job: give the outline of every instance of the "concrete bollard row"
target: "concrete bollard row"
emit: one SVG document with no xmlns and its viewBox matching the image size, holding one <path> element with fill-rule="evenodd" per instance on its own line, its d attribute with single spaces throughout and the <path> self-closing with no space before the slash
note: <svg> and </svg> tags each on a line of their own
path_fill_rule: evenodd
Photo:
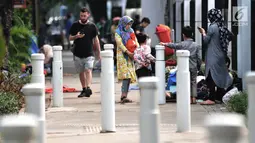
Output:
<svg viewBox="0 0 255 143">
<path fill-rule="evenodd" d="M 38 131 L 39 135 L 37 136 L 38 138 L 38 143 L 44 143 L 46 139 L 45 122 L 45 95 L 44 97 L 45 90 L 44 85 L 40 83 L 29 83 L 31 84 L 26 84 L 22 89 L 23 94 L 24 92 L 25 98 L 25 112 L 36 116 L 38 120 L 38 124 L 39 128 Z"/>
<path fill-rule="evenodd" d="M 205 119 L 205 126 L 207 129 L 207 130 L 209 137 L 209 143 L 239 143 L 242 136 L 242 132 L 245 127 L 244 117 L 242 115 L 231 113 L 220 113 L 222 114 L 217 113 L 219 114 L 208 115 Z"/>
<path fill-rule="evenodd" d="M 53 84 L 53 107 L 63 107 L 63 69 L 62 52 L 62 46 L 53 46 L 53 76 L 52 80 Z"/>
<path fill-rule="evenodd" d="M 115 123 L 115 100 L 114 74 L 114 70 L 113 51 L 105 50 L 107 51 L 101 51 L 101 55 L 102 59 L 101 64 L 101 105 L 102 109 L 101 118 L 102 133 L 113 132 L 117 131 L 116 130 Z"/>
<path fill-rule="evenodd" d="M 34 83 L 40 83 L 44 85 L 45 85 L 45 81 L 44 68 L 44 60 L 45 58 L 44 54 L 40 54 L 36 53 L 37 54 L 32 54 L 31 59 L 32 69 L 32 73 L 31 82 Z"/>
<path fill-rule="evenodd" d="M 144 77 L 139 79 L 139 84 L 141 97 L 140 106 L 140 143 L 159 143 L 160 141 L 160 127 L 159 129 L 160 121 L 160 112 L 158 104 L 157 92 L 159 79 L 156 77 Z"/>
<path fill-rule="evenodd" d="M 176 54 L 177 56 L 177 100 L 177 132 L 186 132 L 191 130 L 191 122 L 190 103 L 190 79 L 189 64 L 189 60 L 190 52 L 186 50 L 178 50 Z"/>
<path fill-rule="evenodd" d="M 32 74 L 31 83 L 24 86 L 21 91 L 24 93 L 25 97 L 25 103 L 26 103 L 25 107 L 25 111 L 26 113 L 35 115 L 37 117 L 39 124 L 39 128 L 38 130 L 39 136 L 37 136 L 37 141 L 40 143 L 44 143 L 45 141 L 46 136 L 45 129 L 45 84 L 44 65 L 44 61 L 45 57 L 44 54 L 32 54 Z"/>
<path fill-rule="evenodd" d="M 38 126 L 37 117 L 33 115 L 29 114 L 25 114 L 21 115 L 10 115 L 3 117 L 0 124 L 1 134 L 1 139 L 3 142 L 4 143 L 34 143 L 39 141 L 37 141 L 38 133 Z"/>
<path fill-rule="evenodd" d="M 112 44 L 104 44 L 104 50 L 107 51 L 112 51 L 113 53 L 114 45 Z"/>
<path fill-rule="evenodd" d="M 255 126 L 254 122 L 255 118 L 254 111 L 255 113 L 255 105 L 254 107 L 255 98 L 254 93 L 255 95 L 255 71 L 251 71 L 253 72 L 248 72 L 245 78 L 247 90 L 248 96 L 248 122 L 249 138 L 249 143 L 254 143 L 255 141 Z"/>
<path fill-rule="evenodd" d="M 165 47 L 160 45 L 156 45 L 156 61 L 155 68 L 156 78 L 157 76 L 159 80 L 158 85 L 158 104 L 164 104 L 166 103 L 165 92 Z"/>
<path fill-rule="evenodd" d="M 53 71 L 52 77 L 53 89 L 53 107 L 63 107 L 63 70 L 62 51 L 62 46 L 53 46 L 53 67 L 52 71 Z M 34 83 L 42 83 L 44 86 L 45 84 L 44 65 L 44 58 L 45 60 L 44 54 L 32 54 L 32 65 L 33 69 L 31 82 Z"/>
</svg>

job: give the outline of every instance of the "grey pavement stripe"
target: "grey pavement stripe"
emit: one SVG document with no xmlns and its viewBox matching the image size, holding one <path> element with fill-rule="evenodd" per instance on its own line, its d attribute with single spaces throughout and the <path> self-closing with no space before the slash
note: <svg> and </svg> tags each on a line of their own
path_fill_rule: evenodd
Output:
<svg viewBox="0 0 255 143">
<path fill-rule="evenodd" d="M 65 126 L 76 127 L 80 127 L 89 128 L 90 130 L 94 130 L 90 128 L 98 128 L 100 127 L 101 129 L 101 125 L 99 124 L 62 124 Z M 125 127 L 139 127 L 139 124 L 116 124 L 115 126 L 118 128 Z M 160 124 L 161 127 L 167 127 L 171 126 L 172 127 L 176 127 L 176 124 Z"/>
<path fill-rule="evenodd" d="M 48 131 L 47 133 L 47 137 L 49 138 L 60 137 L 75 136 L 88 135 L 99 134 L 101 130 L 100 130 L 96 132 L 70 132 L 54 131 Z M 124 135 L 131 134 L 137 134 L 141 131 L 137 130 L 127 131 L 120 131 L 118 130 L 117 132 L 112 134 L 108 134 L 108 135 L 112 135 L 115 136 L 117 134 L 126 134 Z M 160 133 L 174 133 L 177 131 L 173 130 L 170 130 L 166 131 L 160 131 Z"/>
<path fill-rule="evenodd" d="M 78 131 L 72 132 L 66 132 L 54 130 L 48 130 L 47 134 L 49 134 L 46 136 L 50 137 L 65 136 L 70 136 L 85 135 L 100 134 L 101 128 L 97 128 L 96 130 L 92 131 L 87 131 L 89 130 L 83 131 L 76 132 Z M 123 130 L 117 129 L 116 133 L 119 134 L 136 134 L 140 132 L 140 130 Z M 175 129 L 167 128 L 169 129 L 160 130 L 160 133 L 176 133 L 176 129 Z M 204 133 L 205 129 L 201 127 L 198 128 L 197 128 L 193 131 L 190 132 L 193 133 L 199 134 Z M 117 134 L 113 134 L 111 135 L 115 135 Z"/>
<path fill-rule="evenodd" d="M 95 134 L 99 134 L 102 129 L 100 125 L 94 124 L 64 124 L 65 126 L 74 127 L 83 127 L 83 131 L 71 130 L 62 131 L 58 130 L 51 130 L 51 129 L 47 131 L 47 134 L 51 136 L 60 136 L 85 135 Z M 133 133 L 139 133 L 139 124 L 120 124 L 116 125 L 116 133 L 122 133 L 126 134 Z M 160 133 L 165 133 L 176 132 L 176 124 L 161 124 L 160 127 Z M 192 132 L 204 132 L 205 127 L 200 126 L 196 125 L 198 126 L 192 126 Z"/>
<path fill-rule="evenodd" d="M 85 133 L 98 133 L 102 130 L 101 125 L 97 124 L 68 124 L 64 124 L 64 126 L 71 127 L 82 127 Z M 118 130 L 118 132 L 132 132 L 136 131 L 135 132 L 139 131 L 139 124 L 117 124 L 116 126 L 116 130 Z M 166 131 L 166 130 L 168 131 L 170 126 L 170 128 L 176 127 L 176 124 L 161 124 L 160 126 L 162 131 Z"/>
</svg>

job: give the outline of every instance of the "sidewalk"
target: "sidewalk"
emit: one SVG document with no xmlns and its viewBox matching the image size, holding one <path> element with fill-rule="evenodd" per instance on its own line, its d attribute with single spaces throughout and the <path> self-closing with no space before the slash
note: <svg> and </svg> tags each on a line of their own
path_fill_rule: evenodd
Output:
<svg viewBox="0 0 255 143">
<path fill-rule="evenodd" d="M 47 141 L 49 143 L 62 143 L 85 142 L 107 143 L 105 142 L 114 143 L 139 143 L 139 91 L 130 91 L 129 98 L 136 102 L 133 103 L 122 105 L 118 103 L 121 94 L 120 90 L 121 84 L 116 83 L 115 95 L 116 105 L 115 103 L 116 113 L 116 126 L 117 132 L 112 134 L 100 134 L 101 108 L 100 80 L 99 73 L 95 73 L 92 86 L 93 94 L 90 98 L 77 98 L 78 93 L 64 93 L 64 108 L 48 108 L 46 112 L 47 126 L 47 132 L 48 136 Z M 161 117 L 161 122 L 160 126 L 161 130 L 160 135 L 161 142 L 170 143 L 203 143 L 207 142 L 207 137 L 205 129 L 203 127 L 204 117 L 212 113 L 219 112 L 226 112 L 226 110 L 223 106 L 219 104 L 212 106 L 191 105 L 192 132 L 186 133 L 176 133 L 176 103 L 168 103 L 164 105 L 160 105 Z M 80 83 L 78 75 L 64 76 L 64 85 L 80 89 Z M 51 87 L 50 83 L 46 81 L 46 87 Z M 247 136 L 246 131 L 244 131 L 245 136 Z M 49 95 L 45 96 L 49 98 Z"/>
</svg>

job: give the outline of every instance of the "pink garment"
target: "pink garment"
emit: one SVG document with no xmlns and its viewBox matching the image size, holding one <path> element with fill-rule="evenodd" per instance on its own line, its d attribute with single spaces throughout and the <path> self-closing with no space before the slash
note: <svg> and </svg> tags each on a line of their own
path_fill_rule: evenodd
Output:
<svg viewBox="0 0 255 143">
<path fill-rule="evenodd" d="M 151 50 L 149 46 L 147 45 L 140 45 L 134 52 L 134 57 L 136 70 L 142 68 L 143 66 L 143 64 L 150 64 L 151 62 L 155 62 L 155 57 L 151 55 Z"/>
</svg>

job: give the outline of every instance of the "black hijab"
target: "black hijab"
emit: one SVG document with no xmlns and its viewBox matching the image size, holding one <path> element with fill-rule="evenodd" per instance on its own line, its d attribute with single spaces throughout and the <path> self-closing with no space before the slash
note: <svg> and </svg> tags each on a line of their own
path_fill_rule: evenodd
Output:
<svg viewBox="0 0 255 143">
<path fill-rule="evenodd" d="M 209 10 L 208 14 L 208 18 L 211 23 L 216 23 L 218 25 L 220 36 L 220 42 L 222 49 L 223 50 L 225 54 L 227 54 L 229 42 L 233 40 L 232 39 L 233 33 L 229 31 L 224 23 L 223 17 L 220 10 L 218 9 L 213 9 Z"/>
</svg>

